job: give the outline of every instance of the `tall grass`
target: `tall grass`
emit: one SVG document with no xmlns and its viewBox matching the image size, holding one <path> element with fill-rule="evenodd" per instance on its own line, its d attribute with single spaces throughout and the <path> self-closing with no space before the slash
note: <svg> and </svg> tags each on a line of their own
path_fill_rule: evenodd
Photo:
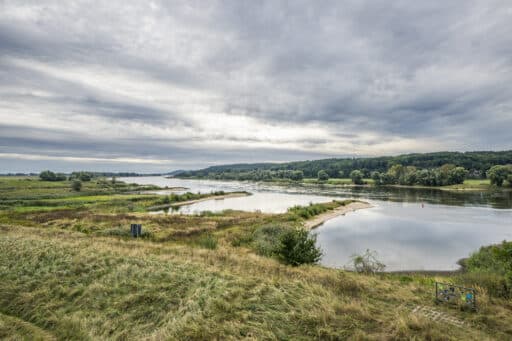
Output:
<svg viewBox="0 0 512 341">
<path fill-rule="evenodd" d="M 186 340 L 213 339 L 375 339 L 390 338 L 407 339 L 441 335 L 447 339 L 475 340 L 487 336 L 507 338 L 505 323 L 510 322 L 510 317 L 474 328 L 446 328 L 441 324 L 427 321 L 405 320 L 404 324 L 397 323 L 397 313 L 407 317 L 409 304 L 430 304 L 431 288 L 417 282 L 403 283 L 373 276 L 366 276 L 309 266 L 292 268 L 268 258 L 244 256 L 243 250 L 220 246 L 214 250 L 192 248 L 185 246 L 148 243 L 142 240 L 133 241 L 87 236 L 75 233 L 23 228 L 4 228 L 0 243 L 3 259 L 0 269 L 0 313 L 13 317 L 60 339 L 182 339 Z"/>
</svg>

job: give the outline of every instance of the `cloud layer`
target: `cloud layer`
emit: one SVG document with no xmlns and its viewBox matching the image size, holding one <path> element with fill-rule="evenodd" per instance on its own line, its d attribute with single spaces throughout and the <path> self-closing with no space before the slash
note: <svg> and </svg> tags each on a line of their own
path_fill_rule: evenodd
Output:
<svg viewBox="0 0 512 341">
<path fill-rule="evenodd" d="M 423 3 L 407 1 L 292 1 L 163 1 L 139 2 L 117 1 L 38 1 L 2 0 L 0 7 L 0 172 L 28 170 L 57 167 L 66 170 L 81 168 L 146 171 L 159 171 L 233 162 L 278 161 L 343 156 L 362 156 L 443 150 L 512 149 L 512 3 L 508 1 L 431 1 Z"/>
</svg>

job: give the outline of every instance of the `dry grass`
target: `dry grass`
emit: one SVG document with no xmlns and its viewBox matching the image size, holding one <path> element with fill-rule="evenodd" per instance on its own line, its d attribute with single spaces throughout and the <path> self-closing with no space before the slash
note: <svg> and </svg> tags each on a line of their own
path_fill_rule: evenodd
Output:
<svg viewBox="0 0 512 341">
<path fill-rule="evenodd" d="M 449 313 L 469 322 L 470 328 L 451 328 L 410 315 L 410 307 L 418 303 L 433 305 L 430 285 L 420 278 L 404 284 L 390 276 L 366 276 L 314 266 L 291 268 L 272 259 L 258 256 L 246 249 L 221 244 L 215 251 L 171 243 L 158 243 L 142 240 L 114 239 L 61 230 L 3 226 L 0 248 L 4 257 L 1 267 L 0 304 L 2 313 L 28 322 L 61 338 L 165 339 L 312 339 L 460 339 L 505 338 L 512 333 L 504 324 L 510 321 L 510 307 L 488 304 L 483 312 L 471 313 L 445 308 Z"/>
</svg>

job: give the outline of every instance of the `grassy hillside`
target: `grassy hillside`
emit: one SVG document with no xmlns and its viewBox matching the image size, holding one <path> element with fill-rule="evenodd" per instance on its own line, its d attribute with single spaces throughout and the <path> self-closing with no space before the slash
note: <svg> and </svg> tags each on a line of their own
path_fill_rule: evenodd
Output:
<svg viewBox="0 0 512 341">
<path fill-rule="evenodd" d="M 151 215 L 144 210 L 162 197 L 122 192 L 114 188 L 109 194 L 97 194 L 100 184 L 92 182 L 88 193 L 70 193 L 64 185 L 59 193 L 50 185 L 46 196 L 39 183 L 35 196 L 20 190 L 17 183 L 0 186 L 10 199 L 0 198 L 0 279 L 0 339 L 68 339 L 79 340 L 112 339 L 193 340 L 216 339 L 352 339 L 356 340 L 415 339 L 465 340 L 508 339 L 512 337 L 512 303 L 507 299 L 489 295 L 484 287 L 478 287 L 479 311 L 471 312 L 434 304 L 433 285 L 435 280 L 474 283 L 457 274 L 444 276 L 386 274 L 366 275 L 312 265 L 293 267 L 282 264 L 267 251 L 275 241 L 272 237 L 281 229 L 294 229 L 302 223 L 304 214 L 313 215 L 344 203 L 329 203 L 326 207 L 296 208 L 287 213 L 276 215 L 229 211 L 219 214 L 207 213 L 195 216 Z M 431 308 L 465 322 L 464 327 L 453 326 L 411 312 L 417 305 Z M 130 222 L 142 222 L 145 238 L 133 239 L 128 236 Z M 51 205 L 34 205 L 33 200 L 50 200 Z M 26 200 L 29 212 L 17 211 Z"/>
</svg>

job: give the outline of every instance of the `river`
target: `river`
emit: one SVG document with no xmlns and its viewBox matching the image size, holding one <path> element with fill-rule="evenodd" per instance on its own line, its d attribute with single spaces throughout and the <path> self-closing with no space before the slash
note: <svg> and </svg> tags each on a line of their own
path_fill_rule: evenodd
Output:
<svg viewBox="0 0 512 341">
<path fill-rule="evenodd" d="M 193 214 L 203 211 L 219 211 L 230 209 L 276 213 L 286 212 L 287 208 L 296 205 L 305 205 L 311 202 L 323 202 L 335 199 L 355 198 L 369 202 L 375 207 L 350 213 L 328 221 L 314 230 L 319 245 L 325 252 L 320 264 L 331 267 L 345 267 L 349 265 L 353 254 L 361 253 L 368 249 L 376 251 L 379 259 L 385 264 L 388 271 L 424 270 L 453 270 L 457 268 L 457 260 L 467 256 L 481 246 L 506 240 L 512 240 L 512 192 L 483 193 L 465 191 L 451 192 L 435 189 L 385 188 L 281 185 L 264 183 L 229 181 L 170 179 L 162 177 L 132 177 L 119 180 L 141 184 L 152 184 L 164 187 L 184 187 L 188 189 L 177 192 L 247 191 L 252 196 L 206 201 L 179 208 L 178 213 Z"/>
</svg>

